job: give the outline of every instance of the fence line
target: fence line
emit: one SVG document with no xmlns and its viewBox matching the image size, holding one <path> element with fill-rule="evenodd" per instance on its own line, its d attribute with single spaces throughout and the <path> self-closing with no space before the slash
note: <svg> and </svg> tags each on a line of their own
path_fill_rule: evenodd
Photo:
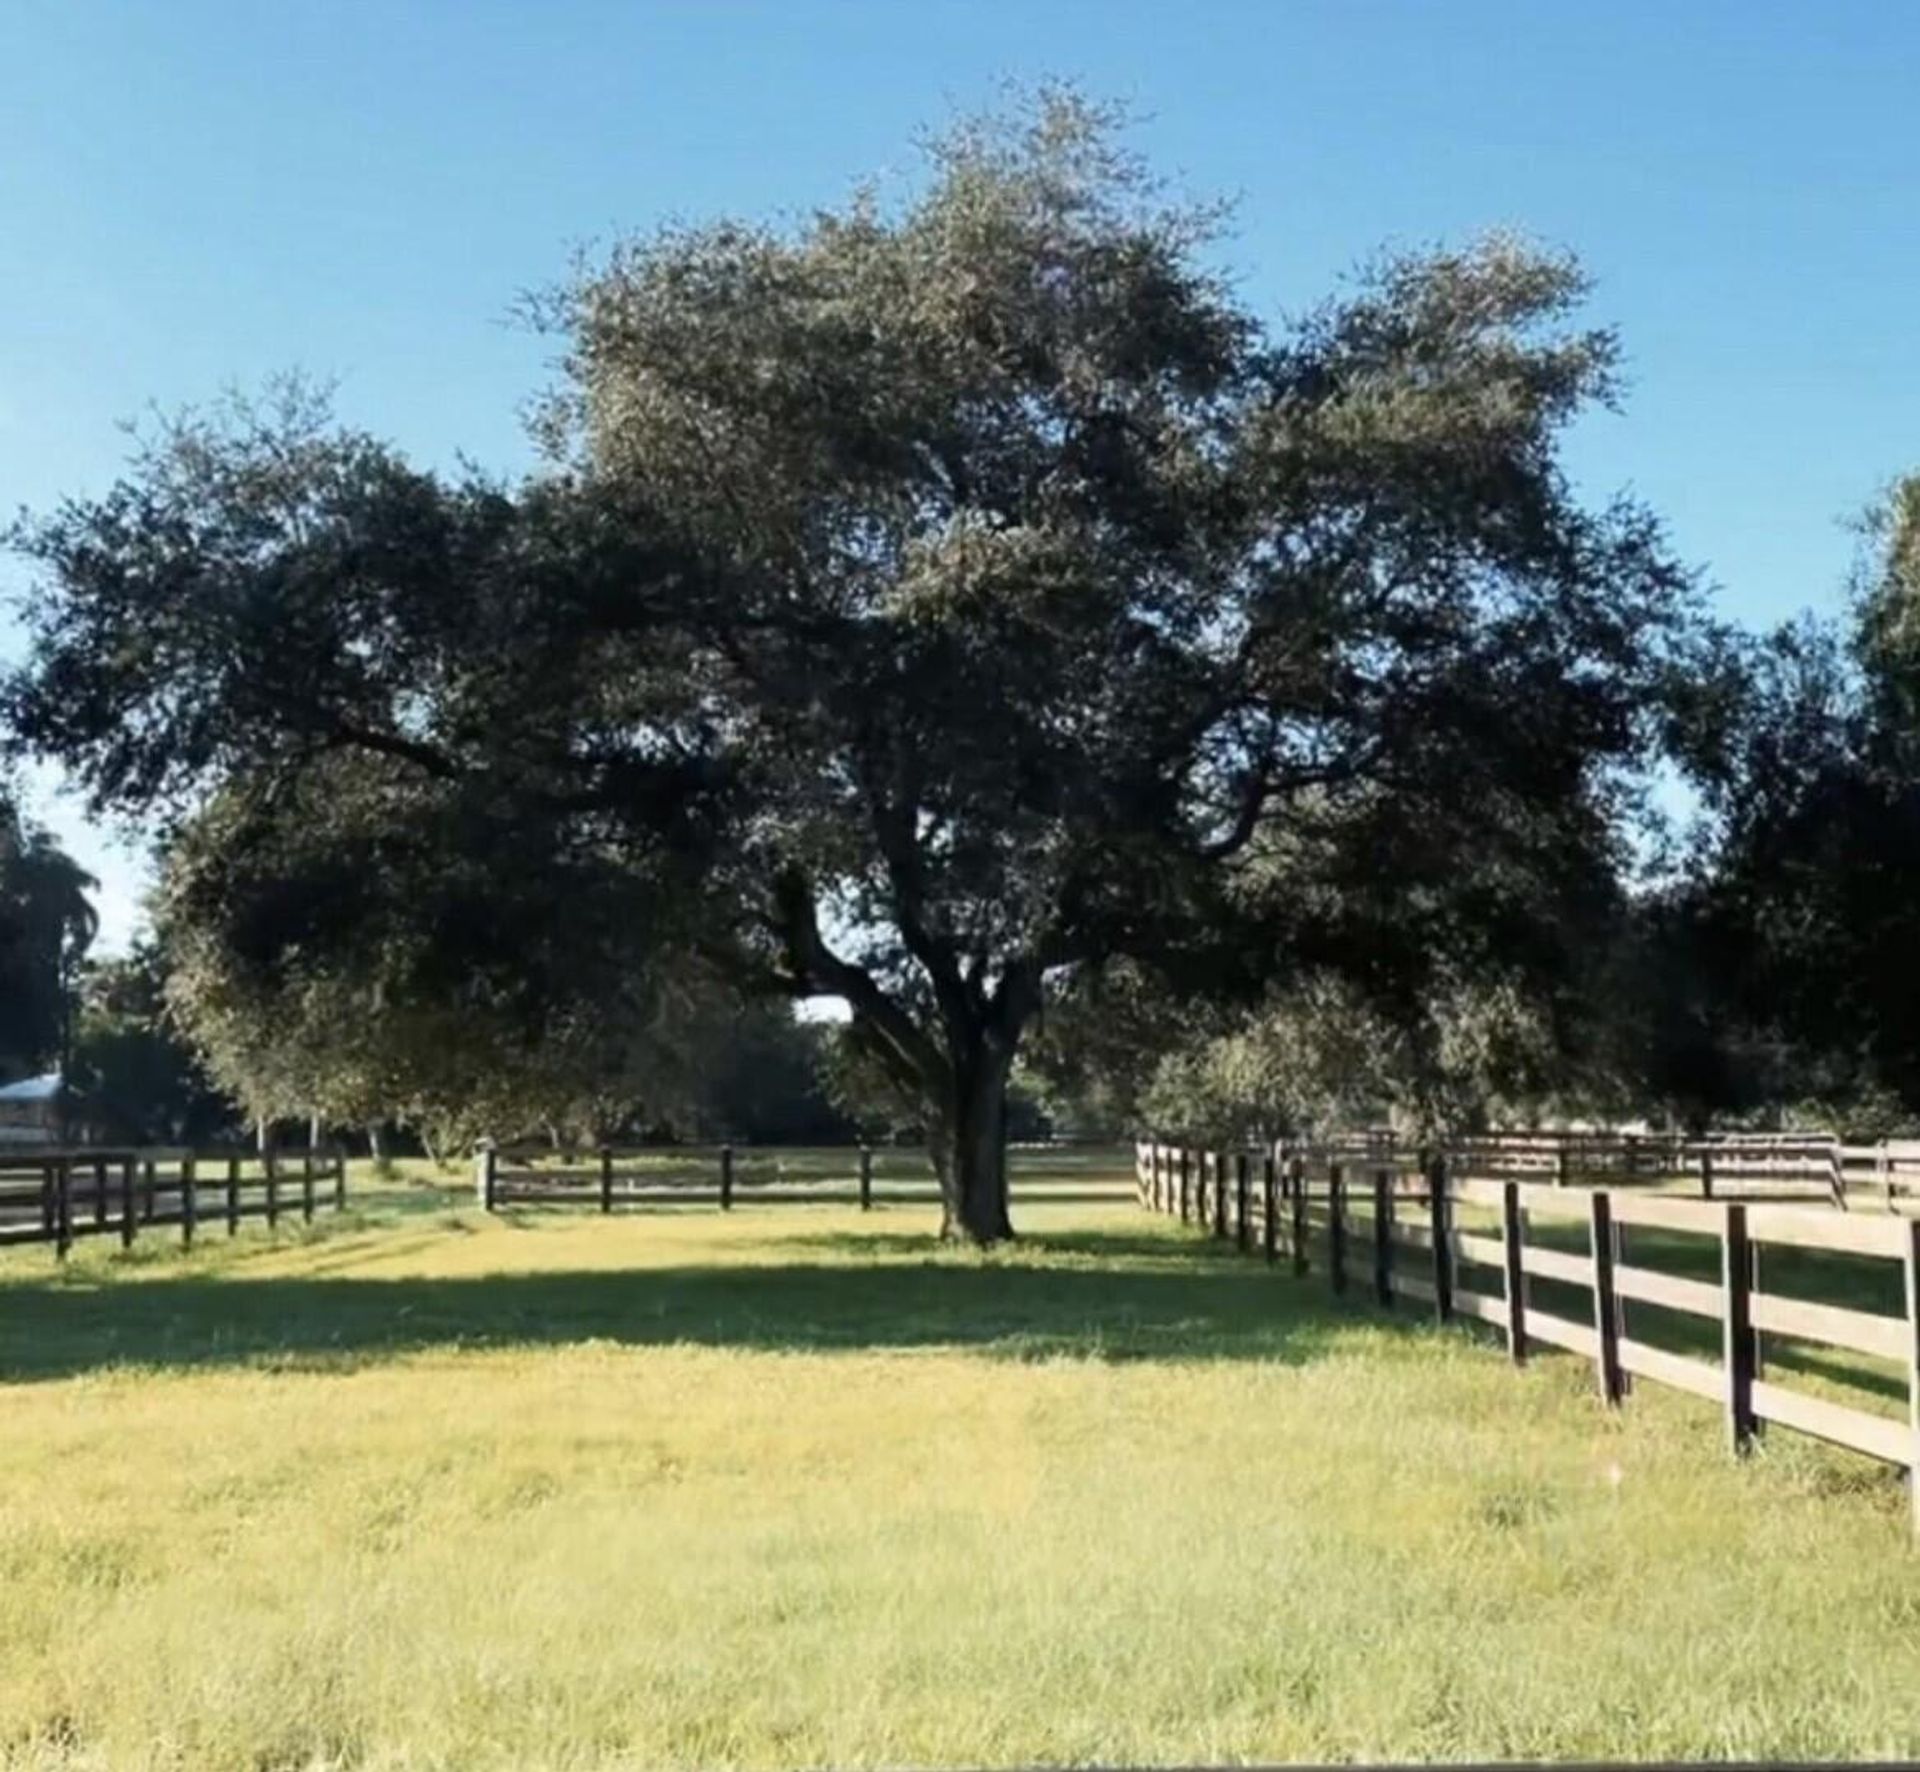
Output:
<svg viewBox="0 0 1920 1772">
<path fill-rule="evenodd" d="M 493 1147 L 483 1143 L 474 1157 L 474 1200 L 488 1213 L 515 1206 L 576 1207 L 608 1213 L 650 1206 L 717 1206 L 725 1212 L 737 1205 L 821 1203 L 857 1204 L 861 1210 L 889 1204 L 939 1204 L 942 1197 L 922 1151 L 907 1147 L 737 1147 L 730 1143 L 691 1152 L 683 1147 L 641 1146 L 560 1153 L 541 1147 Z M 1125 1201 L 1131 1194 L 1124 1179 L 1097 1180 L 1066 1174 L 1023 1177 L 1030 1199 L 1057 1204 Z M 880 1172 L 889 1152 L 913 1168 L 910 1180 Z M 807 1161 L 808 1157 L 832 1159 L 832 1170 Z"/>
<path fill-rule="evenodd" d="M 233 1236 L 244 1218 L 264 1217 L 270 1225 L 295 1214 L 308 1223 L 323 1206 L 338 1212 L 346 1205 L 346 1161 L 342 1150 L 259 1153 L 235 1150 L 87 1147 L 0 1154 L 0 1247 L 51 1242 L 62 1259 L 78 1237 L 115 1234 L 126 1248 L 147 1228 L 177 1226 L 187 1247 L 201 1230 L 221 1226 Z"/>
<path fill-rule="evenodd" d="M 1830 1130 L 1692 1135 L 1676 1132 L 1546 1129 L 1497 1131 L 1449 1138 L 1449 1158 L 1480 1177 L 1590 1184 L 1688 1181 L 1707 1199 L 1756 1190 L 1829 1201 L 1844 1208 L 1867 1199 L 1891 1209 L 1920 1195 L 1920 1138 L 1849 1144 Z M 1404 1161 L 1415 1155 L 1392 1130 L 1355 1132 L 1322 1142 L 1321 1147 L 1348 1161 Z"/>
<path fill-rule="evenodd" d="M 1920 1525 L 1920 1221 L 1903 1215 L 1852 1215 L 1817 1206 L 1676 1198 L 1631 1188 L 1587 1188 L 1458 1174 L 1453 1149 L 1412 1166 L 1383 1146 L 1356 1156 L 1354 1146 L 1249 1154 L 1145 1142 L 1135 1146 L 1138 1202 L 1250 1249 L 1256 1240 L 1270 1265 L 1285 1256 L 1298 1276 L 1322 1262 L 1335 1294 L 1363 1284 L 1380 1306 L 1414 1301 L 1441 1321 L 1474 1318 L 1500 1331 L 1511 1359 L 1522 1364 L 1538 1342 L 1592 1361 L 1599 1395 L 1617 1406 L 1637 1378 L 1687 1391 L 1721 1404 L 1732 1451 L 1744 1454 L 1767 1423 L 1813 1435 L 1906 1471 L 1917 1535 Z M 1904 1375 L 1907 1408 L 1901 1420 L 1814 1396 L 1764 1376 L 1763 1336 L 1770 1333 L 1892 1361 Z M 1763 1287 L 1761 1251 L 1771 1247 L 1843 1254 L 1898 1264 L 1904 1308 L 1900 1315 L 1812 1301 Z M 1630 1226 L 1714 1239 L 1720 1256 L 1717 1285 L 1631 1261 Z M 1714 1323 L 1721 1343 L 1718 1364 L 1629 1334 L 1632 1302 Z M 1535 1302 L 1535 1280 L 1584 1290 L 1589 1298 L 1583 1320 Z M 1581 1253 L 1529 1240 L 1535 1219 L 1572 1231 Z"/>
</svg>

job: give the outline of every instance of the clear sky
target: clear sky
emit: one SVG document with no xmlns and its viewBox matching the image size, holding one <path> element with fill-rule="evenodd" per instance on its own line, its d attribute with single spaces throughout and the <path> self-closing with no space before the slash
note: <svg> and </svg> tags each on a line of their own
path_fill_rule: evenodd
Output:
<svg viewBox="0 0 1920 1772">
<path fill-rule="evenodd" d="M 1309 305 L 1370 251 L 1511 225 L 1579 251 L 1599 281 L 1592 314 L 1622 330 L 1632 384 L 1626 412 L 1585 422 L 1572 443 L 1575 472 L 1595 496 L 1626 488 L 1651 502 L 1736 615 L 1757 622 L 1837 604 L 1854 543 L 1844 524 L 1894 472 L 1920 464 L 1920 4 L 1899 0 L 1786 5 L 1639 0 L 1246 0 L 715 0 L 662 3 L 286 0 L 0 0 L 0 510 L 105 487 L 126 453 L 119 421 L 294 366 L 339 379 L 341 413 L 434 462 L 526 463 L 517 409 L 542 380 L 548 347 L 508 323 L 516 294 L 559 276 L 575 248 L 675 216 L 787 214 L 841 197 L 858 176 L 910 173 L 915 130 L 992 99 L 1002 80 L 1061 75 L 1144 112 L 1138 145 L 1193 190 L 1240 198 L 1229 254 L 1250 300 L 1276 316 Z M 135 913 L 138 868 L 51 794 L 40 807 L 103 878 L 108 941 L 123 941 Z"/>
</svg>

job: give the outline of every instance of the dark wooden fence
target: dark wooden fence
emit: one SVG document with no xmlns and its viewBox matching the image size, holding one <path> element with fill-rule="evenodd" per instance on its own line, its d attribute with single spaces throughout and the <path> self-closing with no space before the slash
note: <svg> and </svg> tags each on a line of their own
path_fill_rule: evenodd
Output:
<svg viewBox="0 0 1920 1772">
<path fill-rule="evenodd" d="M 1761 1203 L 1681 1198 L 1634 1186 L 1584 1186 L 1475 1175 L 1484 1144 L 1416 1159 L 1382 1144 L 1289 1151 L 1218 1150 L 1144 1142 L 1135 1150 L 1138 1201 L 1303 1275 L 1319 1269 L 1335 1293 L 1367 1297 L 1385 1309 L 1413 1305 L 1443 1320 L 1474 1318 L 1498 1330 L 1513 1361 L 1524 1362 L 1537 1344 L 1561 1348 L 1592 1363 L 1599 1396 L 1617 1405 L 1637 1378 L 1695 1393 L 1722 1406 L 1731 1448 L 1743 1453 L 1768 1422 L 1806 1433 L 1905 1470 L 1920 1528 L 1920 1221 L 1898 1213 L 1844 1213 L 1819 1202 Z M 1903 1380 L 1904 1406 L 1898 1417 L 1875 1409 L 1876 1393 L 1863 1383 L 1856 1406 L 1807 1393 L 1767 1375 L 1763 1339 L 1769 1335 L 1883 1361 Z M 1861 1258 L 1859 1295 L 1901 1300 L 1898 1313 L 1808 1299 L 1761 1280 L 1762 1252 L 1770 1248 Z M 1643 1229 L 1718 1255 L 1716 1280 L 1692 1278 L 1632 1259 L 1627 1237 Z M 1635 1332 L 1636 1305 L 1710 1328 L 1719 1359 L 1675 1348 L 1670 1330 Z"/>
<path fill-rule="evenodd" d="M 308 1222 L 322 1209 L 341 1210 L 346 1204 L 345 1158 L 337 1148 L 264 1154 L 250 1150 L 87 1148 L 0 1151 L 0 1246 L 51 1242 L 63 1258 L 77 1237 L 113 1235 L 128 1247 L 143 1230 L 178 1226 L 183 1244 L 212 1231 L 234 1234 L 243 1218 L 264 1218 L 271 1224 L 295 1215 Z"/>
<path fill-rule="evenodd" d="M 1565 1185 L 1685 1184 L 1703 1198 L 1804 1198 L 1846 1207 L 1863 1202 L 1887 1207 L 1920 1203 L 1920 1139 L 1848 1144 L 1832 1131 L 1685 1133 L 1547 1129 L 1497 1131 L 1449 1139 L 1448 1150 L 1456 1170 L 1481 1178 L 1552 1182 Z M 1412 1161 L 1416 1155 L 1390 1130 L 1346 1134 L 1326 1146 L 1347 1162 Z"/>
<path fill-rule="evenodd" d="M 543 1147 L 481 1148 L 475 1161 L 475 1202 L 486 1212 L 515 1206 L 578 1207 L 608 1213 L 647 1207 L 834 1203 L 859 1205 L 938 1204 L 940 1196 L 922 1150 L 910 1147 L 760 1147 L 725 1144 L 713 1147 L 611 1147 L 566 1153 Z M 1071 1203 L 1124 1202 L 1130 1198 L 1123 1147 L 1105 1146 L 1118 1159 L 1103 1179 L 1073 1172 L 1066 1152 L 1015 1150 L 1018 1196 L 1026 1202 Z"/>
</svg>

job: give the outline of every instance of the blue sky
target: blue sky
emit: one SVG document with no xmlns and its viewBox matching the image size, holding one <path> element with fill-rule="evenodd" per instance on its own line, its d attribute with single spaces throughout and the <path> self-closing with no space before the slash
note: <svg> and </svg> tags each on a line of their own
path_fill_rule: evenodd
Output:
<svg viewBox="0 0 1920 1772">
<path fill-rule="evenodd" d="M 1897 0 L 1813 5 L 1332 0 L 1328 3 L 802 0 L 749 4 L 230 3 L 0 0 L 0 510 L 105 486 L 125 456 L 119 421 L 295 366 L 338 379 L 342 414 L 441 464 L 462 452 L 507 469 L 528 461 L 517 411 L 543 379 L 549 346 L 508 323 L 517 293 L 558 277 L 576 248 L 673 217 L 788 214 L 840 198 L 859 175 L 909 176 L 916 130 L 988 101 L 1003 80 L 1062 75 L 1144 113 L 1137 144 L 1194 191 L 1240 198 L 1228 256 L 1250 300 L 1274 316 L 1309 305 L 1369 252 L 1510 225 L 1578 250 L 1599 282 L 1591 312 L 1622 331 L 1631 383 L 1627 411 L 1583 423 L 1569 459 L 1595 496 L 1626 489 L 1650 501 L 1735 614 L 1758 623 L 1838 603 L 1854 543 L 1844 524 L 1894 472 L 1920 464 L 1920 7 Z M 125 939 L 139 887 L 132 856 L 49 793 L 40 807 L 104 879 L 108 940 Z"/>
</svg>

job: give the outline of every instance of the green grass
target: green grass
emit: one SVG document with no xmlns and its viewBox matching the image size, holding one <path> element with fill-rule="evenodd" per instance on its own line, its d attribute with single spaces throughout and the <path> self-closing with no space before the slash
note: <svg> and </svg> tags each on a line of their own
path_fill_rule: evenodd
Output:
<svg viewBox="0 0 1920 1772">
<path fill-rule="evenodd" d="M 1743 1465 L 1727 1460 L 1712 1407 L 1650 1386 L 1609 1416 L 1579 1362 L 1551 1354 L 1517 1374 L 1478 1336 L 1330 1302 L 1318 1276 L 1298 1282 L 1123 1205 L 1029 1204 L 1019 1247 L 985 1255 L 936 1249 L 929 1207 L 513 1214 L 489 1223 L 420 1185 L 396 1185 L 341 1221 L 177 1249 L 85 1247 L 62 1273 L 41 1250 L 0 1258 L 0 1766 L 261 1769 L 887 1765 L 1339 1758 L 1901 1756 L 1920 1750 L 1920 1575 L 1899 1483 L 1880 1468 L 1781 1433 Z"/>
</svg>

